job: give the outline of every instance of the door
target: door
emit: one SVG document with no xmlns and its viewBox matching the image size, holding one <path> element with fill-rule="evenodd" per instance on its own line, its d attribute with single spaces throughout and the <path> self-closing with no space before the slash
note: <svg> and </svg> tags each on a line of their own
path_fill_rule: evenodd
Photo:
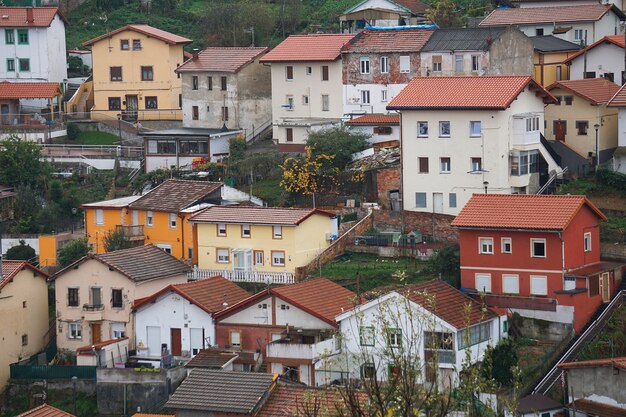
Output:
<svg viewBox="0 0 626 417">
<path fill-rule="evenodd" d="M 135 226 L 139 225 L 139 211 L 137 210 L 132 210 L 132 225 Z"/>
<path fill-rule="evenodd" d="M 175 356 L 181 356 L 182 354 L 182 350 L 181 329 L 179 328 L 172 328 L 170 329 L 171 333 L 171 354 Z"/>
<path fill-rule="evenodd" d="M 91 302 L 92 306 L 96 309 L 101 307 L 102 305 L 101 288 L 97 287 L 93 287 L 92 289 L 91 287 Z"/>
<path fill-rule="evenodd" d="M 600 278 L 602 297 L 603 302 L 609 302 L 610 300 L 610 286 L 609 282 L 610 274 L 607 272 L 602 274 Z"/>
<path fill-rule="evenodd" d="M 97 344 L 101 342 L 101 324 L 99 323 L 92 323 L 91 326 L 92 340 L 92 344 Z"/>
<path fill-rule="evenodd" d="M 443 213 L 443 193 L 433 193 L 433 200 L 434 208 L 433 206 L 434 213 Z"/>
<path fill-rule="evenodd" d="M 251 270 L 252 260 L 252 250 L 237 250 L 233 252 L 233 261 L 234 269 L 237 270 L 247 271 Z"/>
<path fill-rule="evenodd" d="M 400 211 L 400 200 L 399 191 L 397 190 L 391 190 L 390 192 L 389 190 L 389 195 L 391 210 L 394 211 Z"/>
<path fill-rule="evenodd" d="M 566 129 L 566 121 L 556 120 L 558 121 L 554 121 L 554 132 L 555 138 L 556 140 L 564 142 L 565 141 Z"/>
<path fill-rule="evenodd" d="M 190 348 L 192 356 L 195 356 L 203 347 L 203 328 L 190 328 Z"/>
<path fill-rule="evenodd" d="M 126 110 L 124 114 L 124 120 L 137 121 L 138 101 L 138 95 L 126 95 Z"/>
<path fill-rule="evenodd" d="M 160 327 L 156 326 L 147 326 L 147 338 L 148 356 L 161 356 L 161 348 Z"/>
<path fill-rule="evenodd" d="M 7 104 L 2 104 L 0 108 L 1 119 L 1 123 L 4 124 L 9 124 L 10 122 L 9 109 L 9 105 Z"/>
</svg>

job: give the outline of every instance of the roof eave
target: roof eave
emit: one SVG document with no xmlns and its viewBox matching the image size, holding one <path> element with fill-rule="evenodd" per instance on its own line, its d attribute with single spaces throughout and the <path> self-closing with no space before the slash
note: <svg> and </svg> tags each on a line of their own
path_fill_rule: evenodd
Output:
<svg viewBox="0 0 626 417">
<path fill-rule="evenodd" d="M 387 106 L 386 109 L 389 110 L 396 110 L 400 111 L 407 110 L 495 110 L 499 111 L 506 110 L 508 106 L 505 107 L 501 106 L 486 106 L 482 107 L 472 106 Z"/>
</svg>

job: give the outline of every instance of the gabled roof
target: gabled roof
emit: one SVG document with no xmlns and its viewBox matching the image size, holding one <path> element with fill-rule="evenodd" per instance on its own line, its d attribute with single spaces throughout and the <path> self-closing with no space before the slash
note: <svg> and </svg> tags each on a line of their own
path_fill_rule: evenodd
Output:
<svg viewBox="0 0 626 417">
<path fill-rule="evenodd" d="M 174 45 L 191 43 L 192 40 L 154 27 L 144 24 L 129 24 L 113 31 L 107 33 L 85 42 L 81 45 L 86 46 L 91 45 L 99 41 L 113 36 L 119 33 L 127 30 L 135 32 L 164 41 L 165 42 Z"/>
<path fill-rule="evenodd" d="M 607 105 L 607 106 L 612 107 L 626 107 L 626 85 L 625 83 L 611 99 Z"/>
<path fill-rule="evenodd" d="M 585 196 L 569 195 L 478 194 L 474 194 L 467 203 L 456 218 L 452 221 L 452 226 L 464 228 L 511 229 L 551 230 L 558 231 L 565 230 L 576 214 L 581 210 L 583 206 L 587 206 L 600 220 L 606 220 L 604 214 L 589 200 Z"/>
<path fill-rule="evenodd" d="M 571 362 L 562 363 L 557 366 L 562 369 L 585 368 L 591 368 L 608 366 L 626 370 L 626 356 L 624 357 L 611 358 L 590 360 Z"/>
<path fill-rule="evenodd" d="M 222 369 L 227 364 L 237 358 L 239 354 L 232 352 L 226 352 L 222 350 L 211 348 L 200 350 L 185 366 L 188 368 Z"/>
<path fill-rule="evenodd" d="M 575 414 L 582 413 L 586 413 L 584 415 L 606 417 L 624 417 L 626 414 L 626 408 L 616 406 L 616 405 L 602 403 L 587 399 L 577 399 L 572 403 L 567 406 L 567 407 L 578 412 Z"/>
<path fill-rule="evenodd" d="M 57 7 L 0 7 L 0 27 L 49 27 L 57 14 L 64 23 L 68 24 L 67 20 Z M 33 22 L 27 22 L 27 9 L 32 9 L 33 13 Z"/>
<path fill-rule="evenodd" d="M 176 72 L 237 72 L 260 56 L 270 50 L 266 47 L 209 47 L 199 52 L 196 59 L 191 58 L 176 69 Z"/>
<path fill-rule="evenodd" d="M 571 80 L 567 80 L 557 81 L 547 87 L 548 92 L 558 88 L 565 89 L 588 101 L 593 104 L 597 104 L 608 103 L 611 98 L 617 93 L 620 88 L 620 86 L 604 78 L 589 78 L 591 79 Z"/>
<path fill-rule="evenodd" d="M 591 22 L 600 20 L 604 15 L 610 11 L 618 15 L 622 21 L 626 18 L 625 14 L 613 4 L 604 5 L 602 4 L 595 4 L 591 5 L 563 6 L 518 8 L 497 8 L 490 13 L 478 26 L 517 25 L 526 25 L 542 23 L 547 23 L 551 24 L 571 22 Z"/>
<path fill-rule="evenodd" d="M 564 63 L 568 63 L 585 53 L 591 50 L 600 45 L 611 44 L 616 46 L 620 48 L 624 48 L 625 44 L 624 35 L 614 35 L 612 36 L 606 36 L 599 40 L 589 45 L 585 48 L 581 50 L 577 53 L 569 57 L 562 62 Z"/>
<path fill-rule="evenodd" d="M 21 271 L 25 269 L 31 269 L 34 273 L 42 275 L 45 280 L 49 275 L 45 272 L 37 268 L 33 265 L 28 262 L 24 261 L 8 260 L 2 259 L 2 274 L 0 274 L 0 289 L 1 289 L 15 278 L 16 275 Z"/>
<path fill-rule="evenodd" d="M 397 114 L 367 114 L 345 122 L 348 125 L 400 125 L 400 116 Z"/>
<path fill-rule="evenodd" d="M 422 49 L 422 52 L 445 51 L 487 51 L 495 40 L 499 38 L 506 28 L 500 27 L 498 28 L 450 28 L 440 29 L 434 32 Z"/>
<path fill-rule="evenodd" d="M 339 390 L 331 388 L 314 388 L 298 384 L 279 383 L 279 382 L 272 391 L 270 397 L 265 403 L 255 417 L 281 417 L 306 415 L 305 410 L 312 410 L 316 404 L 318 409 L 315 415 L 317 417 L 333 417 L 339 415 L 338 411 L 341 410 L 345 413 L 347 412 L 347 406 Z M 356 392 L 363 402 L 368 401 L 365 392 Z"/>
<path fill-rule="evenodd" d="M 564 40 L 553 35 L 544 35 L 542 36 L 535 36 L 529 38 L 533 41 L 534 49 L 541 52 L 554 52 L 577 51 L 583 48 L 578 44 Z"/>
<path fill-rule="evenodd" d="M 48 82 L 14 82 L 2 81 L 0 84 L 0 99 L 24 99 L 47 98 L 49 99 L 63 94 L 58 83 Z"/>
<path fill-rule="evenodd" d="M 420 0 L 385 0 L 392 4 L 394 4 L 412 14 L 423 14 L 428 9 L 428 5 L 427 5 Z M 342 14 L 349 14 L 353 12 L 360 7 L 365 4 L 371 0 L 365 0 L 359 3 L 358 3 L 347 10 Z M 383 8 L 378 7 L 375 9 L 387 10 Z"/>
<path fill-rule="evenodd" d="M 458 76 L 454 77 L 415 77 L 387 106 L 387 110 L 450 109 L 481 109 L 504 110 L 522 93 L 527 86 L 536 94 L 542 96 L 545 103 L 556 103 L 556 99 L 540 85 L 529 76 Z"/>
<path fill-rule="evenodd" d="M 524 397 L 519 400 L 519 404 L 517 408 L 517 413 L 520 415 L 530 414 L 533 415 L 542 411 L 554 410 L 563 408 L 562 404 L 556 401 L 551 398 L 541 394 L 531 394 Z"/>
<path fill-rule="evenodd" d="M 189 218 L 189 222 L 206 223 L 255 224 L 296 226 L 315 214 L 319 214 L 330 217 L 335 217 L 335 214 L 316 209 L 276 208 L 241 206 L 211 206 Z"/>
<path fill-rule="evenodd" d="M 356 35 L 353 34 L 310 34 L 306 35 L 291 35 L 263 57 L 260 62 L 264 63 L 279 62 L 333 61 L 337 60 L 340 56 L 342 47 Z"/>
<path fill-rule="evenodd" d="M 312 315 L 336 327 L 335 317 L 345 310 L 352 309 L 355 305 L 357 297 L 355 293 L 325 278 L 316 278 L 314 279 L 280 287 L 273 288 L 256 294 L 234 305 L 228 309 L 222 311 L 214 315 L 215 319 L 220 319 L 228 316 L 247 307 L 268 296 L 274 295 Z"/>
<path fill-rule="evenodd" d="M 100 350 L 104 347 L 128 340 L 128 337 L 107 340 L 99 343 L 86 345 L 81 347 L 76 348 L 76 353 L 80 355 L 93 355 L 95 350 L 96 351 Z"/>
<path fill-rule="evenodd" d="M 135 201 L 129 204 L 130 209 L 139 209 L 177 213 L 190 206 L 197 204 L 217 191 L 222 187 L 223 183 L 219 182 L 199 181 L 169 179 L 159 185 Z"/>
<path fill-rule="evenodd" d="M 210 314 L 226 309 L 230 305 L 235 304 L 251 296 L 249 292 L 221 276 L 215 276 L 209 278 L 183 284 L 176 284 L 168 286 L 148 297 L 137 300 L 132 309 L 137 310 L 144 306 L 153 302 L 161 295 L 173 292 L 178 294 L 203 310 Z M 223 303 L 227 303 L 226 307 Z"/>
<path fill-rule="evenodd" d="M 360 32 L 342 48 L 342 53 L 383 53 L 406 52 L 420 52 L 433 33 L 437 33 L 432 29 L 409 28 L 404 29 L 400 28 L 393 28 L 387 29 L 383 28 L 377 29 L 366 29 Z"/>
<path fill-rule="evenodd" d="M 76 417 L 71 414 L 54 407 L 47 404 L 44 404 L 39 406 L 18 415 L 15 417 Z"/>
<path fill-rule="evenodd" d="M 189 375 L 175 391 L 165 405 L 165 409 L 172 410 L 189 410 L 203 412 L 228 413 L 251 414 L 258 409 L 268 397 L 270 388 L 274 382 L 275 376 L 269 373 L 241 372 L 214 370 L 197 368 L 192 370 Z"/>
</svg>

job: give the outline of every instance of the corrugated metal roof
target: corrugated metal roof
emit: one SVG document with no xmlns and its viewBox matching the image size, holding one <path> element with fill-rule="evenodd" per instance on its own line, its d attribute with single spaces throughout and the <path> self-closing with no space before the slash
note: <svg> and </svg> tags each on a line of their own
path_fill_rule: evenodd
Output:
<svg viewBox="0 0 626 417">
<path fill-rule="evenodd" d="M 578 44 L 567 41 L 554 36 L 555 35 L 545 35 L 543 36 L 535 36 L 529 38 L 533 41 L 534 49 L 543 52 L 551 52 L 574 51 L 579 51 L 582 47 Z"/>
<path fill-rule="evenodd" d="M 445 51 L 484 51 L 488 50 L 492 42 L 500 37 L 502 33 L 507 29 L 503 28 L 450 28 L 448 29 L 440 29 L 434 32 L 422 49 L 422 52 Z"/>
</svg>

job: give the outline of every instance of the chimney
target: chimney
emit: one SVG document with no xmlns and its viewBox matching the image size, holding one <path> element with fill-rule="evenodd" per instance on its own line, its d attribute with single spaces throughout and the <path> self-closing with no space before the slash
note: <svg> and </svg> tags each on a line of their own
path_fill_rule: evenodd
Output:
<svg viewBox="0 0 626 417">
<path fill-rule="evenodd" d="M 193 50 L 193 54 L 192 58 L 193 60 L 197 60 L 199 55 L 199 50 L 198 48 L 194 48 Z"/>
<path fill-rule="evenodd" d="M 26 10 L 26 22 L 28 23 L 32 23 L 34 22 L 33 9 L 32 7 L 27 7 Z"/>
</svg>

